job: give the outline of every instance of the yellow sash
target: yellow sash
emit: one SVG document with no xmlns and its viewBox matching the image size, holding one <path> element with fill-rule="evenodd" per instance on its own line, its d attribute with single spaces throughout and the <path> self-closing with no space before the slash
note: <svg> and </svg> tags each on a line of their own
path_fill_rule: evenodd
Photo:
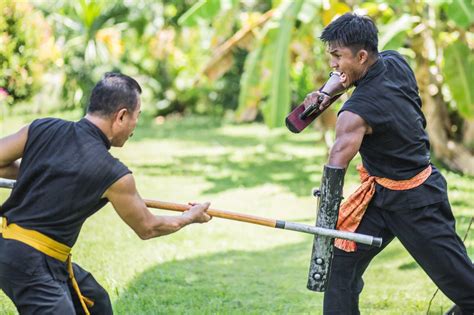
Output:
<svg viewBox="0 0 474 315">
<path fill-rule="evenodd" d="M 4 239 L 11 239 L 19 241 L 30 246 L 47 255 L 63 262 L 67 262 L 67 268 L 72 285 L 81 303 L 84 312 L 88 315 L 90 314 L 88 308 L 93 306 L 94 302 L 81 294 L 79 287 L 74 275 L 71 258 L 71 248 L 63 244 L 58 242 L 43 234 L 36 231 L 23 228 L 15 224 L 8 224 L 7 219 L 4 216 L 0 231 Z"/>
</svg>

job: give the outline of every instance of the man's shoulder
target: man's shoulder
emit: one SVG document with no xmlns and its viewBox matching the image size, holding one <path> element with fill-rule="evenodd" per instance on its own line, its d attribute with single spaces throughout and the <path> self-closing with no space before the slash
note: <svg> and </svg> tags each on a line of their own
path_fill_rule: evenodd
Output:
<svg viewBox="0 0 474 315">
<path fill-rule="evenodd" d="M 343 105 L 343 107 L 347 108 L 356 107 L 360 107 L 361 105 L 368 106 L 376 106 L 380 103 L 378 101 L 377 103 L 378 94 L 374 93 L 373 94 L 372 87 L 370 86 L 363 86 L 356 89 L 355 89 L 349 98 Z"/>
<path fill-rule="evenodd" d="M 405 59 L 398 51 L 392 50 L 387 50 L 379 53 L 379 56 L 383 59 L 388 59 L 393 58 L 391 59 L 405 60 Z"/>
<path fill-rule="evenodd" d="M 386 66 L 389 66 L 391 63 L 397 69 L 407 67 L 411 69 L 407 60 L 403 55 L 398 52 L 394 50 L 385 50 L 387 51 L 382 51 L 379 55 L 384 61 Z"/>
<path fill-rule="evenodd" d="M 59 118 L 50 117 L 46 117 L 44 118 L 40 118 L 33 120 L 30 126 L 32 126 L 29 128 L 44 127 L 49 128 L 49 127 L 62 125 L 72 123 L 72 122 L 64 120 Z"/>
<path fill-rule="evenodd" d="M 39 118 L 34 120 L 33 122 L 44 123 L 72 123 L 70 122 L 60 118 L 52 117 L 42 117 L 44 118 Z"/>
<path fill-rule="evenodd" d="M 48 117 L 46 118 L 42 118 L 36 119 L 32 121 L 28 128 L 28 142 L 36 141 L 40 138 L 49 134 L 50 135 L 57 133 L 57 130 L 62 129 L 66 124 L 73 123 L 57 118 Z"/>
</svg>

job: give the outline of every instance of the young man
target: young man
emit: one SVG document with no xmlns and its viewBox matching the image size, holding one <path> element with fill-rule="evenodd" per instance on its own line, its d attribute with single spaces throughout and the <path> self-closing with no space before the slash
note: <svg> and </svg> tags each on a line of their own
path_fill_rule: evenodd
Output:
<svg viewBox="0 0 474 315">
<path fill-rule="evenodd" d="M 362 276 L 371 261 L 394 237 L 398 239 L 438 287 L 467 314 L 474 313 L 474 267 L 462 242 L 455 232 L 455 222 L 448 199 L 446 181 L 437 169 L 430 163 L 430 145 L 425 129 L 426 121 L 421 109 L 421 102 L 414 73 L 401 55 L 394 51 L 377 52 L 378 39 L 376 26 L 369 18 L 348 13 L 338 18 L 324 29 L 320 39 L 327 44 L 331 59 L 331 67 L 341 73 L 341 84 L 345 87 L 356 86 L 352 94 L 339 112 L 336 127 L 336 139 L 329 156 L 328 166 L 346 169 L 357 152 L 361 154 L 363 167 L 359 167 L 363 184 L 341 207 L 337 228 L 382 237 L 384 241 L 382 248 L 374 248 L 336 239 L 329 285 L 324 297 L 324 314 L 359 314 L 359 297 L 364 285 Z M 309 104 L 320 93 L 315 93 L 306 99 Z"/>
<path fill-rule="evenodd" d="M 10 196 L 3 205 L 0 212 L 3 219 L 0 241 L 0 287 L 14 303 L 21 314 L 72 314 L 76 313 L 113 314 L 108 294 L 89 273 L 76 264 L 71 263 L 70 251 L 77 239 L 84 221 L 110 201 L 121 218 L 144 240 L 176 232 L 188 224 L 208 222 L 211 218 L 206 212 L 209 203 L 194 205 L 180 216 L 156 216 L 151 213 L 138 193 L 130 170 L 108 152 L 111 146 L 122 147 L 134 131 L 140 112 L 140 86 L 133 78 L 118 73 L 108 73 L 93 89 L 87 114 L 81 121 L 73 122 L 49 118 L 36 120 L 16 133 L 0 140 L 0 176 L 18 180 Z M 21 164 L 16 161 L 22 157 Z"/>
</svg>

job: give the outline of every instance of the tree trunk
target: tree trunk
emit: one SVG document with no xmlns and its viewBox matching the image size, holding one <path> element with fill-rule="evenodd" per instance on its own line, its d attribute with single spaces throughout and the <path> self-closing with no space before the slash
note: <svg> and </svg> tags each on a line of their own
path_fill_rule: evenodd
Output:
<svg viewBox="0 0 474 315">
<path fill-rule="evenodd" d="M 421 96 L 423 103 L 423 108 L 427 121 L 427 130 L 430 139 L 432 151 L 437 158 L 453 170 L 472 175 L 474 175 L 474 157 L 468 149 L 464 145 L 449 138 L 449 131 L 452 124 L 449 118 L 447 109 L 447 105 L 444 101 L 441 92 L 441 84 L 430 71 L 430 61 L 428 58 L 428 54 L 430 47 L 436 47 L 432 37 L 431 30 L 427 27 L 424 31 L 414 38 L 413 47 L 416 53 L 416 64 L 417 62 L 416 75 Z"/>
<path fill-rule="evenodd" d="M 470 118 L 472 119 L 467 119 L 464 121 L 463 138 L 463 143 L 467 148 L 471 150 L 471 152 L 474 151 L 474 119 Z"/>
</svg>

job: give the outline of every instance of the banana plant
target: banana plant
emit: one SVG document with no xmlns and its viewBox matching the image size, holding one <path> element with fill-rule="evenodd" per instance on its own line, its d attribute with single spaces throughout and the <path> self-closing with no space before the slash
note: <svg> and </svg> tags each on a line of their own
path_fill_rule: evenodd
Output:
<svg viewBox="0 0 474 315">
<path fill-rule="evenodd" d="M 271 128 L 283 126 L 285 118 L 289 111 L 290 107 L 290 79 L 289 75 L 290 67 L 290 52 L 289 48 L 296 17 L 302 6 L 303 0 L 297 1 L 288 1 L 279 7 L 274 20 L 266 24 L 264 34 L 256 49 L 257 57 L 261 56 L 261 69 L 260 75 L 256 74 L 262 79 L 263 92 L 266 96 L 267 100 L 263 102 L 262 111 L 265 123 Z M 249 81 L 243 81 L 242 88 L 247 89 L 251 87 L 245 85 Z M 242 103 L 238 105 L 245 104 L 245 99 L 241 97 Z"/>
<path fill-rule="evenodd" d="M 289 110 L 292 101 L 290 97 L 290 72 L 296 67 L 294 46 L 295 42 L 303 41 L 301 34 L 305 31 L 315 37 L 334 17 L 355 9 L 358 13 L 367 14 L 375 19 L 380 31 L 379 50 L 396 49 L 400 51 L 415 65 L 415 56 L 420 53 L 409 42 L 428 26 L 422 18 L 430 11 L 439 16 L 436 20 L 435 42 L 440 44 L 434 48 L 444 52 L 440 54 L 432 53 L 438 56 L 438 61 L 432 63 L 444 77 L 444 84 L 449 91 L 452 101 L 463 117 L 472 117 L 474 111 L 472 85 L 472 51 L 467 44 L 472 35 L 469 31 L 473 21 L 474 9 L 470 0 L 438 0 L 431 3 L 429 11 L 424 1 L 419 3 L 402 1 L 387 2 L 375 1 L 362 3 L 351 8 L 342 1 L 332 0 L 319 1 L 315 0 L 303 0 L 299 1 L 282 1 L 275 3 L 271 11 L 261 15 L 260 23 L 249 23 L 233 35 L 246 31 L 246 36 L 235 37 L 214 49 L 221 54 L 215 53 L 202 73 L 215 80 L 232 66 L 232 50 L 251 38 L 251 44 L 245 46 L 249 51 L 241 78 L 239 100 L 237 113 L 241 120 L 247 120 L 255 118 L 258 112 L 262 112 L 266 124 L 271 127 L 283 126 L 284 117 Z M 193 21 L 211 19 L 222 5 L 222 0 L 201 1 L 181 19 Z M 458 41 L 454 43 L 451 36 L 453 32 L 461 34 Z M 318 46 L 315 40 L 304 44 Z M 447 18 L 441 18 L 441 11 Z M 304 68 L 312 67 L 305 63 Z M 308 29 L 307 25 L 315 26 Z M 233 2 L 235 8 L 238 4 Z"/>
<path fill-rule="evenodd" d="M 446 83 L 452 95 L 453 100 L 455 100 L 457 108 L 462 116 L 468 118 L 474 118 L 474 56 L 472 52 L 466 44 L 461 42 L 452 42 L 444 51 L 444 65 L 442 69 Z"/>
<path fill-rule="evenodd" d="M 252 19 L 228 40 L 214 50 L 215 52 L 202 72 L 206 76 L 211 79 L 216 79 L 232 67 L 232 51 L 238 47 L 243 47 L 249 50 L 240 83 L 240 90 L 237 114 L 240 120 L 253 120 L 259 111 L 263 114 L 265 123 L 270 127 L 283 127 L 285 117 L 290 110 L 292 93 L 290 78 L 294 60 L 292 50 L 292 46 L 303 32 L 312 36 L 312 28 L 304 27 L 313 23 L 318 26 L 327 20 L 328 22 L 337 15 L 350 11 L 350 7 L 343 3 L 335 0 L 328 1 L 328 6 L 324 6 L 325 1 L 311 0 L 277 1 L 271 10 Z M 222 1 L 215 0 L 211 1 L 200 1 L 184 15 L 180 21 L 184 24 L 212 18 L 216 14 L 218 6 L 222 6 Z M 233 2 L 235 7 L 239 3 Z M 311 50 L 311 46 L 304 48 Z M 315 65 L 304 65 L 311 67 Z"/>
</svg>

